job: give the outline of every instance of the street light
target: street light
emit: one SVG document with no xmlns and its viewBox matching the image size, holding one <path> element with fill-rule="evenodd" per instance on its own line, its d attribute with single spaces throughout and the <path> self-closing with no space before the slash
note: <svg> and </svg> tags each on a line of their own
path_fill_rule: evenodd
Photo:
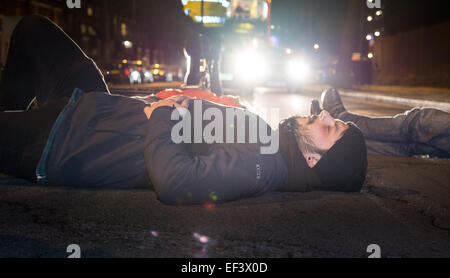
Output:
<svg viewBox="0 0 450 278">
<path fill-rule="evenodd" d="M 375 31 L 374 34 L 377 38 L 378 37 L 381 35 L 380 31 Z"/>
<path fill-rule="evenodd" d="M 368 16 L 367 19 L 367 21 L 371 22 L 373 19 L 373 17 L 372 16 Z"/>
<path fill-rule="evenodd" d="M 317 50 L 320 48 L 320 45 L 316 43 L 315 45 L 314 43 L 314 49 Z"/>
<path fill-rule="evenodd" d="M 123 44 L 125 48 L 131 48 L 133 46 L 132 42 L 131 42 L 127 40 L 122 42 L 124 43 Z"/>
<path fill-rule="evenodd" d="M 374 55 L 372 54 L 374 53 L 369 52 L 367 56 L 368 56 L 369 59 L 372 59 Z"/>
<path fill-rule="evenodd" d="M 370 41 L 373 40 L 373 36 L 370 34 L 369 33 L 366 37 L 366 40 Z"/>
<path fill-rule="evenodd" d="M 382 10 L 378 10 L 377 12 L 376 10 L 376 16 L 378 16 L 382 15 Z"/>
</svg>

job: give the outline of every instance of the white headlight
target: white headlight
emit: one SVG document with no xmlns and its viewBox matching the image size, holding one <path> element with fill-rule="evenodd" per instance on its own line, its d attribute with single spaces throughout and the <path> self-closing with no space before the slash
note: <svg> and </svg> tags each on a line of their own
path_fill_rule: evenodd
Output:
<svg viewBox="0 0 450 278">
<path fill-rule="evenodd" d="M 304 80 L 308 78 L 310 74 L 310 66 L 305 62 L 301 60 L 293 60 L 288 62 L 288 73 L 291 78 L 297 80 Z"/>
<path fill-rule="evenodd" d="M 246 79 L 253 79 L 251 80 L 263 78 L 266 73 L 266 68 L 265 57 L 259 53 L 252 51 L 243 52 L 236 56 L 235 63 L 235 71 Z"/>
<path fill-rule="evenodd" d="M 135 70 L 133 70 L 132 72 L 131 70 L 130 77 L 130 82 L 133 83 L 135 82 L 140 83 L 142 82 L 141 77 L 139 72 Z"/>
<path fill-rule="evenodd" d="M 152 82 L 154 81 L 153 76 L 153 74 L 147 70 L 145 70 L 144 73 L 144 81 L 147 82 Z"/>
<path fill-rule="evenodd" d="M 138 80 L 140 76 L 139 72 L 135 71 L 132 71 L 131 74 L 131 79 L 135 81 L 136 81 Z"/>
</svg>

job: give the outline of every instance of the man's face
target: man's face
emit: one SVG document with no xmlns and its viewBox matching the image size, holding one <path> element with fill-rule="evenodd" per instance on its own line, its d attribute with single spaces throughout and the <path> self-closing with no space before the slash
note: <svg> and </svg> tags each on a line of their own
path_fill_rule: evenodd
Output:
<svg viewBox="0 0 450 278">
<path fill-rule="evenodd" d="M 326 150 L 330 149 L 343 135 L 345 131 L 350 127 L 342 121 L 337 119 L 332 118 L 330 114 L 327 111 L 323 110 L 319 115 L 315 116 L 311 116 L 299 117 L 297 120 L 300 125 L 304 127 L 306 133 L 311 136 L 315 144 L 319 149 Z"/>
</svg>

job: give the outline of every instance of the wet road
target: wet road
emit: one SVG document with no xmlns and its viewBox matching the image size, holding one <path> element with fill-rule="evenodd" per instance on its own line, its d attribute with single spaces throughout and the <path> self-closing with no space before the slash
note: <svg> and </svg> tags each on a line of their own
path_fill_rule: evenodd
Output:
<svg viewBox="0 0 450 278">
<path fill-rule="evenodd" d="M 252 94 L 238 94 L 240 97 L 242 102 L 251 110 L 257 113 L 270 122 L 270 116 L 266 116 L 265 114 L 270 115 L 269 112 L 273 109 L 279 109 L 279 116 L 281 120 L 297 114 L 300 115 L 309 115 L 311 99 L 320 99 L 320 94 L 318 93 L 302 91 L 300 90 L 294 93 L 288 93 L 284 88 L 266 88 L 260 87 L 255 89 Z M 346 108 L 351 112 L 373 116 L 391 116 L 403 112 L 412 107 L 400 106 L 395 104 L 381 103 L 359 99 L 343 97 L 343 101 Z"/>
</svg>

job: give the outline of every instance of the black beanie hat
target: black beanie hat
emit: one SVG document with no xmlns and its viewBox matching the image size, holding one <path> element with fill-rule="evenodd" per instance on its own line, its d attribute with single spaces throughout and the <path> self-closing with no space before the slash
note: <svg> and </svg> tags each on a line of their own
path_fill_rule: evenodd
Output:
<svg viewBox="0 0 450 278">
<path fill-rule="evenodd" d="M 325 190 L 351 192 L 360 190 L 364 182 L 367 169 L 367 157 L 365 141 L 362 133 L 358 127 L 351 122 L 347 122 L 349 129 L 345 131 L 344 135 L 325 153 L 319 161 L 312 169 L 317 175 L 321 181 L 321 185 L 314 188 L 314 190 Z"/>
<path fill-rule="evenodd" d="M 298 148 L 297 142 L 288 122 L 286 121 L 279 125 L 280 145 L 280 152 L 286 162 L 288 174 L 283 184 L 277 189 L 280 191 L 298 191 L 302 192 L 307 191 L 321 190 L 326 191 L 342 191 L 347 192 L 360 190 L 363 184 L 365 178 L 367 167 L 367 158 L 365 141 L 361 132 L 353 123 L 348 122 L 349 128 L 339 140 L 330 148 L 312 169 L 308 166 L 304 157 Z"/>
</svg>

